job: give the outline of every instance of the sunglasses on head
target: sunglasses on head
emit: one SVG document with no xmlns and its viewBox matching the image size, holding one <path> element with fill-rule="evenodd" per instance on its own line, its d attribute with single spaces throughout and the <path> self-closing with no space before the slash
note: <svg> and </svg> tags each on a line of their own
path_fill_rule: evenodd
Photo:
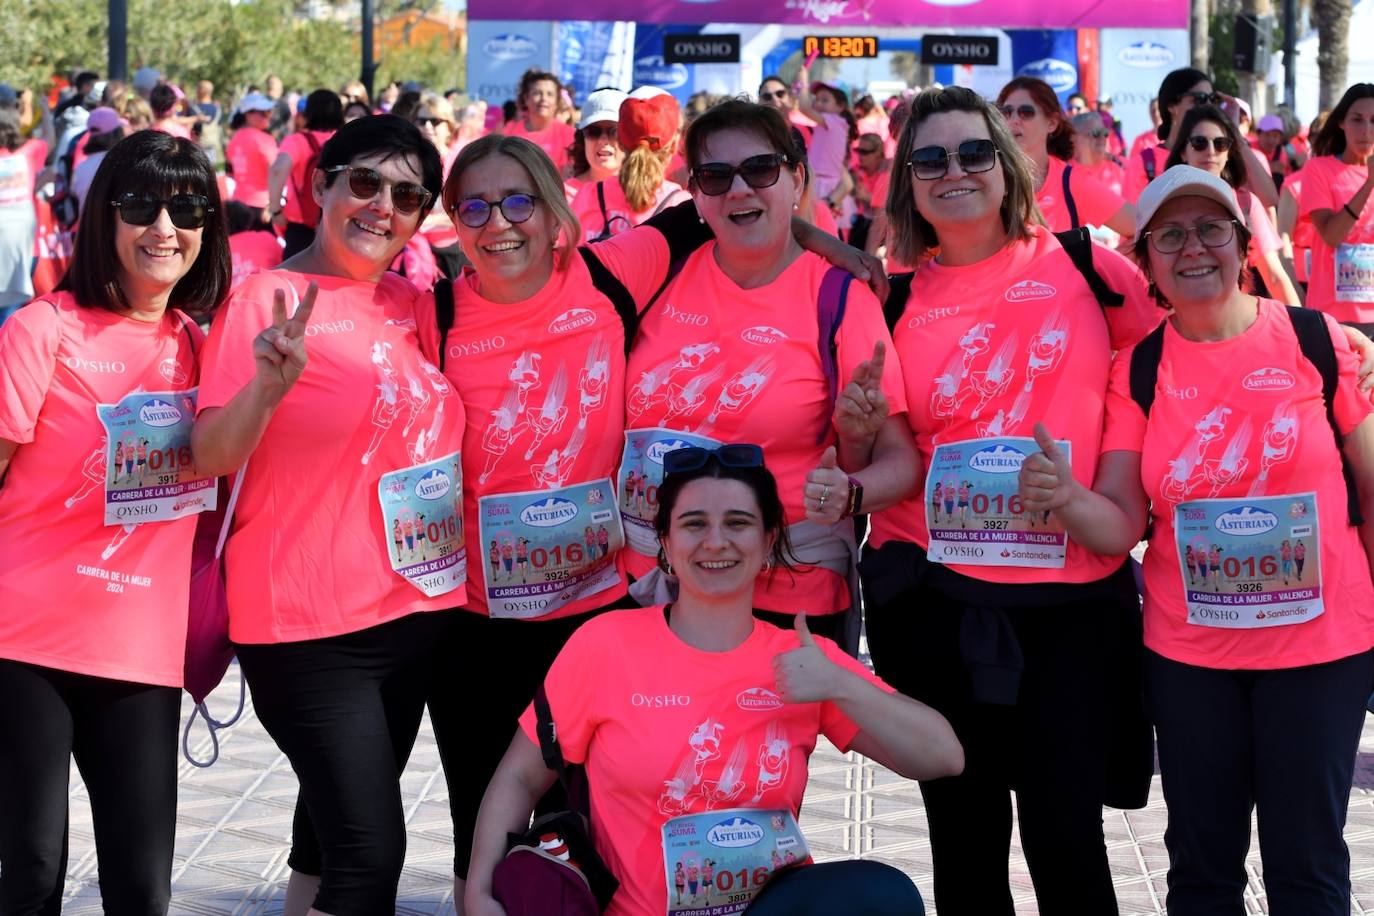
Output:
<svg viewBox="0 0 1374 916">
<path fill-rule="evenodd" d="M 466 226 L 473 228 L 481 228 L 490 220 L 493 210 L 499 207 L 503 217 L 509 224 L 519 224 L 527 221 L 532 217 L 537 203 L 541 198 L 533 194 L 521 193 L 513 193 L 499 200 L 490 202 L 478 197 L 461 199 L 454 208 L 455 217 Z"/>
<path fill-rule="evenodd" d="M 583 137 L 597 143 L 604 138 L 611 141 L 617 140 L 618 136 L 618 126 L 615 124 L 610 124 L 606 126 L 602 126 L 598 124 L 592 124 L 582 129 Z"/>
<path fill-rule="evenodd" d="M 955 153 L 961 169 L 966 173 L 972 174 L 991 170 L 996 164 L 998 151 L 990 139 L 971 139 L 960 143 Z M 934 180 L 942 178 L 947 174 L 951 152 L 940 146 L 930 146 L 917 149 L 912 154 L 908 163 L 919 180 Z"/>
<path fill-rule="evenodd" d="M 111 205 L 118 209 L 123 223 L 134 226 L 148 226 L 156 222 L 161 211 L 165 208 L 174 227 L 181 229 L 199 229 L 204 227 L 208 213 L 212 212 L 207 196 L 187 193 L 175 194 L 166 200 L 150 192 L 125 192 L 116 199 L 111 201 Z"/>
<path fill-rule="evenodd" d="M 430 192 L 422 186 L 410 181 L 386 182 L 376 169 L 362 166 L 339 165 L 322 169 L 327 173 L 345 172 L 347 176 L 349 189 L 354 197 L 364 200 L 370 200 L 376 197 L 385 183 L 390 183 L 392 205 L 398 213 L 407 214 L 415 212 L 426 206 L 432 196 Z"/>
<path fill-rule="evenodd" d="M 664 475 L 687 473 L 704 468 L 713 459 L 723 467 L 736 468 L 760 468 L 764 466 L 764 457 L 762 447 L 754 444 L 726 444 L 713 449 L 691 446 L 676 449 L 665 453 L 663 457 Z"/>
<path fill-rule="evenodd" d="M 1023 121 L 1032 120 L 1038 115 L 1039 111 L 1034 105 L 1028 104 L 1023 104 L 1018 106 L 1004 105 L 999 107 L 999 110 L 1005 119 L 1010 120 L 1014 115 Z"/>
<path fill-rule="evenodd" d="M 1223 136 L 1210 138 L 1210 144 L 1213 150 L 1218 153 L 1226 153 L 1231 147 L 1232 143 L 1229 137 Z M 1201 135 L 1189 136 L 1187 143 L 1195 151 L 1202 152 L 1206 151 L 1209 145 L 1209 138 Z"/>
<path fill-rule="evenodd" d="M 1198 92 L 1194 93 L 1189 93 L 1187 96 L 1193 99 L 1195 105 L 1216 105 L 1221 103 L 1221 94 L 1214 92 L 1209 93 L 1203 92 Z"/>
<path fill-rule="evenodd" d="M 692 181 L 706 196 L 719 196 L 728 192 L 733 185 L 735 174 L 740 175 L 748 186 L 755 189 L 761 189 L 773 186 L 778 181 L 782 165 L 790 161 L 788 157 L 775 153 L 749 157 L 737 165 L 721 162 L 704 163 L 692 169 L 689 175 Z"/>
</svg>

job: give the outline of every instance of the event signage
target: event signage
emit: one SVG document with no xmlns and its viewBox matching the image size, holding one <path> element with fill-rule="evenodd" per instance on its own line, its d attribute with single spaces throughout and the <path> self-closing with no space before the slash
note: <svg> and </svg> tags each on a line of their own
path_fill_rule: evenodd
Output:
<svg viewBox="0 0 1374 916">
<path fill-rule="evenodd" d="M 825 58 L 876 58 L 879 50 L 878 37 L 870 35 L 832 36 L 812 35 L 803 38 L 803 54 L 808 58 L 816 57 Z"/>
<path fill-rule="evenodd" d="M 709 34 L 695 33 L 669 33 L 664 35 L 663 56 L 664 64 L 739 63 L 741 59 L 741 34 L 713 33 Z"/>
<path fill-rule="evenodd" d="M 922 39 L 921 54 L 921 63 L 928 65 L 946 64 L 963 65 L 995 65 L 999 63 L 998 54 L 999 42 L 996 36 L 927 35 Z"/>
</svg>

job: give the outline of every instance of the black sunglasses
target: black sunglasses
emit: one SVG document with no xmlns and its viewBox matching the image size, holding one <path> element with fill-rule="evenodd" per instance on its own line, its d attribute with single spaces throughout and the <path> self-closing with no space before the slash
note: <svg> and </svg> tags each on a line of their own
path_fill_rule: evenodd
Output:
<svg viewBox="0 0 1374 916">
<path fill-rule="evenodd" d="M 882 147 L 873 148 L 857 147 L 856 150 L 860 155 L 869 155 L 878 153 L 882 151 Z"/>
<path fill-rule="evenodd" d="M 416 117 L 415 122 L 416 126 L 427 126 L 434 127 L 439 125 L 448 123 L 446 119 L 435 117 Z"/>
<path fill-rule="evenodd" d="M 533 194 L 513 193 L 500 200 L 490 202 L 478 197 L 467 198 L 459 201 L 454 210 L 457 219 L 469 228 L 481 228 L 490 220 L 493 210 L 499 207 L 502 215 L 509 224 L 517 224 L 525 222 L 532 217 L 537 203 L 541 198 Z"/>
<path fill-rule="evenodd" d="M 1038 109 L 1033 105 L 1029 104 L 1023 104 L 1018 106 L 1004 105 L 999 107 L 999 110 L 1005 119 L 1009 120 L 1014 115 L 1025 121 L 1034 119 L 1039 113 Z"/>
<path fill-rule="evenodd" d="M 384 179 L 378 171 L 369 167 L 341 165 L 322 169 L 327 173 L 346 172 L 349 189 L 354 197 L 365 200 L 371 200 L 379 194 L 384 183 Z M 427 205 L 432 196 L 430 192 L 422 186 L 413 182 L 404 181 L 390 183 L 392 204 L 397 213 L 408 214 L 418 211 Z"/>
<path fill-rule="evenodd" d="M 1225 153 L 1232 147 L 1231 138 L 1224 136 L 1210 138 L 1210 144 L 1213 150 L 1218 153 Z M 1207 150 L 1209 143 L 1209 138 L 1199 135 L 1195 135 L 1188 138 L 1187 143 L 1194 151 L 1202 152 Z"/>
<path fill-rule="evenodd" d="M 618 138 L 618 127 L 615 123 L 604 127 L 596 124 L 592 124 L 582 129 L 583 137 L 597 143 L 604 138 L 613 141 Z"/>
<path fill-rule="evenodd" d="M 161 210 L 165 208 L 174 227 L 181 229 L 199 229 L 204 227 L 208 213 L 214 211 L 206 196 L 197 194 L 176 194 L 167 199 L 162 199 L 149 192 L 125 192 L 109 203 L 118 209 L 122 220 L 125 224 L 142 227 L 151 225 L 157 220 Z"/>
<path fill-rule="evenodd" d="M 955 152 L 961 169 L 966 173 L 972 174 L 991 170 L 996 164 L 998 151 L 991 139 L 972 139 L 961 142 Z M 912 154 L 908 163 L 919 180 L 938 180 L 947 174 L 951 152 L 940 146 L 930 146 L 917 149 Z"/>
<path fill-rule="evenodd" d="M 704 195 L 719 196 L 728 192 L 733 185 L 735 174 L 740 175 L 748 186 L 755 189 L 761 189 L 773 186 L 778 181 L 782 165 L 791 161 L 784 155 L 775 153 L 749 157 L 737 165 L 720 162 L 705 163 L 692 169 L 689 176 Z"/>
<path fill-rule="evenodd" d="M 1187 94 L 1193 99 L 1195 105 L 1218 105 L 1221 101 L 1221 94 L 1214 92 L 1210 93 L 1200 92 Z"/>
<path fill-rule="evenodd" d="M 785 99 L 788 95 L 788 89 L 780 89 L 771 92 L 765 91 L 760 93 L 760 99 L 770 99 L 780 100 Z"/>
<path fill-rule="evenodd" d="M 704 468 L 712 459 L 723 467 L 736 468 L 760 468 L 764 466 L 764 457 L 762 447 L 754 444 L 726 444 L 713 449 L 691 446 L 679 448 L 665 453 L 663 457 L 663 465 L 665 477 L 672 474 L 687 473 Z"/>
</svg>

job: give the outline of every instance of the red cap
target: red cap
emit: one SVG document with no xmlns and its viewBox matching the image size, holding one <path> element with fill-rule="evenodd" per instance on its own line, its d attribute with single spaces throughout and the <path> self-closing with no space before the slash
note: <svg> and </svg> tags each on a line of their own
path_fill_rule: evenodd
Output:
<svg viewBox="0 0 1374 916">
<path fill-rule="evenodd" d="M 650 150 L 656 152 L 664 148 L 675 136 L 681 121 L 680 107 L 673 97 L 665 93 L 648 98 L 636 98 L 633 94 L 621 104 L 619 112 L 618 133 L 619 143 L 626 152 L 632 151 L 643 141 L 647 141 Z"/>
</svg>

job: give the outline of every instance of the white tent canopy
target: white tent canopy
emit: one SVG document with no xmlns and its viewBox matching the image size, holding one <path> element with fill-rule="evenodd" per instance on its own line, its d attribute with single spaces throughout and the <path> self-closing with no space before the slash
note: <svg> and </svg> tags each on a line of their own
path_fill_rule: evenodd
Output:
<svg viewBox="0 0 1374 916">
<path fill-rule="evenodd" d="M 1353 6 L 1349 31 L 1349 49 L 1350 57 L 1345 86 L 1362 82 L 1374 82 L 1374 40 L 1374 0 L 1360 0 Z M 1295 112 L 1302 123 L 1308 123 L 1318 114 L 1319 76 L 1317 61 L 1318 39 L 1316 31 L 1312 31 L 1297 42 L 1296 103 Z M 1278 84 L 1282 86 L 1282 69 L 1278 73 Z M 1281 61 L 1282 55 L 1276 55 Z"/>
</svg>

